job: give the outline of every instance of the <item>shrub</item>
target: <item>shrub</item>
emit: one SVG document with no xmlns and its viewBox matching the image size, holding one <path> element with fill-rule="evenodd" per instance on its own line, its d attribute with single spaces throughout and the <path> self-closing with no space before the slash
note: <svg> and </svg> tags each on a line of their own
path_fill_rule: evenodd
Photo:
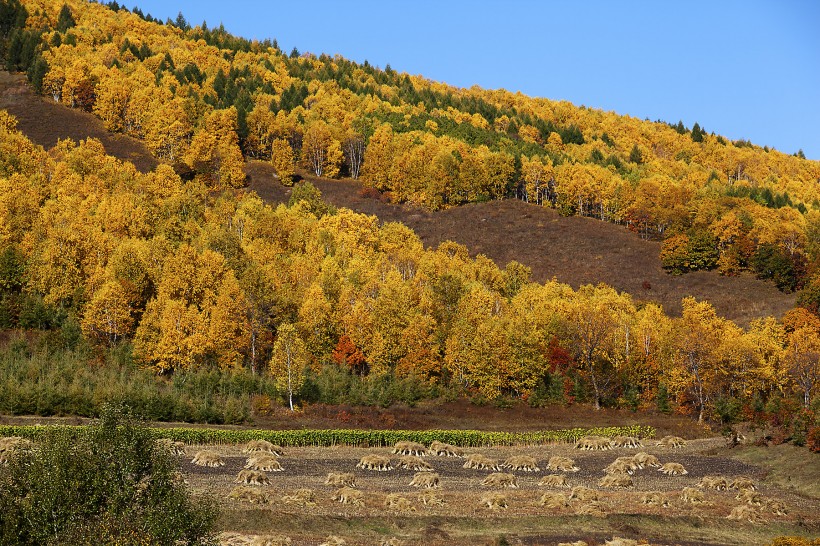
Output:
<svg viewBox="0 0 820 546">
<path fill-rule="evenodd" d="M 809 429 L 806 442 L 808 447 L 811 451 L 816 453 L 820 453 L 820 427 L 813 427 Z"/>
<path fill-rule="evenodd" d="M 374 187 L 368 186 L 363 185 L 359 191 L 359 195 L 364 198 L 380 200 L 382 196 L 380 191 Z"/>
<path fill-rule="evenodd" d="M 741 401 L 733 397 L 721 397 L 716 400 L 714 405 L 715 411 L 720 418 L 722 424 L 727 424 L 736 422 L 739 418 L 741 413 L 742 407 Z"/>
<path fill-rule="evenodd" d="M 8 467 L 0 471 L 0 543 L 26 545 L 107 545 L 122 544 L 193 545 L 208 544 L 216 514 L 215 505 L 206 499 L 194 500 L 184 486 L 175 479 L 176 464 L 172 456 L 157 446 L 149 430 L 111 410 L 106 410 L 100 422 L 94 426 L 81 429 L 53 427 L 42 430 L 36 448 L 12 458 Z"/>
<path fill-rule="evenodd" d="M 12 337 L 0 354 L 0 412 L 15 414 L 98 416 L 104 403 L 115 402 L 127 406 L 145 419 L 165 421 L 198 421 L 222 424 L 235 424 L 249 421 L 251 414 L 251 395 L 278 398 L 278 394 L 269 376 L 254 375 L 248 370 L 224 371 L 199 370 L 176 374 L 171 378 L 157 377 L 153 372 L 135 367 L 128 343 L 112 347 L 106 355 L 105 363 L 94 361 L 82 341 L 73 349 L 69 325 L 75 322 L 70 319 L 58 330 L 38 334 L 32 343 L 22 336 Z"/>
<path fill-rule="evenodd" d="M 657 397 L 657 408 L 660 413 L 669 414 L 672 412 L 670 401 L 670 397 L 667 386 L 662 384 L 658 386 Z"/>
<path fill-rule="evenodd" d="M 809 411 L 805 410 L 796 413 L 791 422 L 790 430 L 792 443 L 797 446 L 803 446 L 807 444 L 808 433 L 813 417 Z"/>
</svg>

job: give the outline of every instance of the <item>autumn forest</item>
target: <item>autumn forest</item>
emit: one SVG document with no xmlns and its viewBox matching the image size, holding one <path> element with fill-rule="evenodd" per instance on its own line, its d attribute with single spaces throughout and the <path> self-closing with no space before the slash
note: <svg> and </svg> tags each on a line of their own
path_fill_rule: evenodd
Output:
<svg viewBox="0 0 820 546">
<path fill-rule="evenodd" d="M 789 416 L 808 432 L 820 414 L 820 163 L 741 140 L 730 141 L 698 125 L 645 120 L 501 90 L 455 88 L 424 78 L 331 56 L 280 50 L 275 41 L 253 42 L 180 17 L 164 22 L 118 5 L 68 0 L 0 0 L 0 54 L 9 72 L 25 72 L 32 88 L 46 100 L 95 114 L 109 131 L 141 139 L 159 163 L 148 173 L 108 155 L 99 140 L 65 141 L 46 151 L 19 132 L 14 117 L 0 110 L 0 328 L 47 332 L 44 344 L 29 343 L 28 355 L 42 351 L 66 354 L 118 376 L 148 374 L 160 386 L 204 374 L 242 396 L 262 393 L 275 403 L 293 407 L 312 401 L 347 402 L 337 385 L 382 393 L 352 401 L 387 404 L 413 393 L 416 398 L 465 395 L 481 401 L 520 400 L 533 404 L 588 402 L 596 407 L 649 408 L 726 421 L 766 412 Z M 529 269 L 516 261 L 501 265 L 454 242 L 428 249 L 408 227 L 326 204 L 303 176 L 356 179 L 378 199 L 434 210 L 508 198 L 628 227 L 638 237 L 662 241 L 661 261 L 671 276 L 711 268 L 727 276 L 752 273 L 798 295 L 798 306 L 781 317 L 760 317 L 744 328 L 718 315 L 708 301 L 684 300 L 680 317 L 602 284 L 575 289 L 556 281 L 532 283 Z M 251 159 L 271 164 L 283 185 L 293 186 L 289 205 L 273 206 L 246 189 L 245 163 Z M 16 372 L 3 370 L 0 386 L 7 404 L 26 397 L 12 391 Z M 2 411 L 49 413 L 22 403 Z M 45 378 L 48 360 L 26 373 Z M 181 419 L 227 420 L 223 417 L 181 414 Z"/>
</svg>

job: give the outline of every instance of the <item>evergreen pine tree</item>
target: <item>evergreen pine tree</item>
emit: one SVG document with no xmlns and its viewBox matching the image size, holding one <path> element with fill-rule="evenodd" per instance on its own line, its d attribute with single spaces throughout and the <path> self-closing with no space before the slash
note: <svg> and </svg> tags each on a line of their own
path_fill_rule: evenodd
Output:
<svg viewBox="0 0 820 546">
<path fill-rule="evenodd" d="M 69 7 L 64 3 L 59 14 L 57 23 L 56 30 L 63 33 L 67 30 L 76 26 L 76 22 L 73 16 Z"/>
<path fill-rule="evenodd" d="M 693 127 L 691 133 L 691 137 L 692 141 L 697 142 L 702 142 L 705 132 L 699 125 L 696 121 Z"/>
<path fill-rule="evenodd" d="M 633 163 L 640 164 L 643 162 L 642 154 L 636 143 L 634 144 L 629 156 L 629 161 Z"/>
</svg>

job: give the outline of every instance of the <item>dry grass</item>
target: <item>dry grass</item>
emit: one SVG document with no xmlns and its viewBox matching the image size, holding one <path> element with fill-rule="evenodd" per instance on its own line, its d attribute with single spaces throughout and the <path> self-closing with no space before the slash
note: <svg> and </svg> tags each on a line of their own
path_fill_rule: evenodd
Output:
<svg viewBox="0 0 820 546">
<path fill-rule="evenodd" d="M 729 488 L 728 481 L 725 477 L 717 476 L 704 476 L 697 485 L 702 488 L 707 489 L 713 489 L 719 491 L 724 491 Z"/>
<path fill-rule="evenodd" d="M 439 474 L 431 472 L 417 472 L 414 476 L 409 485 L 414 487 L 435 488 L 440 487 L 440 478 Z"/>
<path fill-rule="evenodd" d="M 807 464 L 807 462 L 816 461 L 819 456 L 810 453 L 805 449 L 786 444 L 776 446 L 766 447 L 750 446 L 733 450 L 731 454 L 736 459 L 743 462 L 758 465 L 765 470 L 765 477 L 764 482 L 767 486 L 782 488 L 800 495 L 815 499 L 820 499 L 820 464 Z"/>
<path fill-rule="evenodd" d="M 657 470 L 660 472 L 669 476 L 675 476 L 686 475 L 689 473 L 682 464 L 675 462 L 669 462 L 664 464 Z"/>
<path fill-rule="evenodd" d="M 544 507 L 552 509 L 558 509 L 570 506 L 567 497 L 562 493 L 546 493 L 542 495 L 537 504 Z"/>
<path fill-rule="evenodd" d="M 428 463 L 419 457 L 414 455 L 404 455 L 399 458 L 397 465 L 400 468 L 408 470 L 421 471 L 433 471 L 433 467 Z"/>
<path fill-rule="evenodd" d="M 487 487 L 517 488 L 518 488 L 518 482 L 515 475 L 507 473 L 492 473 L 486 477 L 481 481 L 481 485 Z"/>
<path fill-rule="evenodd" d="M 252 440 L 246 444 L 243 453 L 268 453 L 274 456 L 280 456 L 284 455 L 284 451 L 282 447 L 265 440 Z"/>
<path fill-rule="evenodd" d="M 221 467 L 226 464 L 219 454 L 211 450 L 201 450 L 195 454 L 191 462 L 197 466 L 210 467 L 214 468 L 217 467 Z"/>
<path fill-rule="evenodd" d="M 406 441 L 402 441 L 396 443 L 392 452 L 394 454 L 409 456 L 416 456 L 418 457 L 427 455 L 427 449 L 424 445 L 414 442 Z"/>
<path fill-rule="evenodd" d="M 503 462 L 501 466 L 514 471 L 535 472 L 540 472 L 540 468 L 538 467 L 536 459 L 533 457 L 525 455 L 514 455 L 516 456 L 509 457 Z"/>
<path fill-rule="evenodd" d="M 480 453 L 466 455 L 466 462 L 462 466 L 466 469 L 491 470 L 501 470 L 501 463 L 496 459 L 492 458 Z"/>
<path fill-rule="evenodd" d="M 553 474 L 542 477 L 538 484 L 539 486 L 552 487 L 560 487 L 565 488 L 569 487 L 567 481 L 566 476 L 562 475 Z"/>
<path fill-rule="evenodd" d="M 657 445 L 661 447 L 678 448 L 686 447 L 686 440 L 680 437 L 672 435 L 669 435 L 662 438 L 658 441 Z"/>
<path fill-rule="evenodd" d="M 608 474 L 600 479 L 598 485 L 605 488 L 622 488 L 633 487 L 634 483 L 630 475 L 624 474 Z"/>
<path fill-rule="evenodd" d="M 234 483 L 252 485 L 270 485 L 270 481 L 267 475 L 263 472 L 252 470 L 243 469 L 239 473 Z"/>
<path fill-rule="evenodd" d="M 356 467 L 365 470 L 388 471 L 393 469 L 389 457 L 378 455 L 369 454 L 362 457 Z"/>
<path fill-rule="evenodd" d="M 244 467 L 251 470 L 267 472 L 280 472 L 285 470 L 277 458 L 271 455 L 265 455 L 258 455 L 249 457 Z"/>
<path fill-rule="evenodd" d="M 344 486 L 355 487 L 356 478 L 354 473 L 350 472 L 345 473 L 329 472 L 325 481 L 324 485 L 339 487 Z"/>
</svg>

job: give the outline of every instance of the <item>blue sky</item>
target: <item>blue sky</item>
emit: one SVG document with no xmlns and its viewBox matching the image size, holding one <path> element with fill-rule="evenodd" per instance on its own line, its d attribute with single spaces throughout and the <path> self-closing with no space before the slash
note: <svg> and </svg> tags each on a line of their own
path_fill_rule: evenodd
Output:
<svg viewBox="0 0 820 546">
<path fill-rule="evenodd" d="M 181 11 L 192 25 L 206 21 L 212 27 L 222 23 L 231 33 L 252 39 L 276 38 L 282 50 L 334 54 L 384 67 L 388 62 L 394 69 L 465 87 L 500 88 L 653 120 L 682 121 L 690 128 L 696 121 L 707 130 L 734 139 L 744 138 L 791 154 L 802 148 L 807 157 L 820 161 L 820 3 L 813 0 L 775 1 L 621 1 L 603 0 L 582 2 L 446 0 L 432 1 L 288 1 L 134 0 L 143 11 L 161 19 L 174 18 Z"/>
</svg>

